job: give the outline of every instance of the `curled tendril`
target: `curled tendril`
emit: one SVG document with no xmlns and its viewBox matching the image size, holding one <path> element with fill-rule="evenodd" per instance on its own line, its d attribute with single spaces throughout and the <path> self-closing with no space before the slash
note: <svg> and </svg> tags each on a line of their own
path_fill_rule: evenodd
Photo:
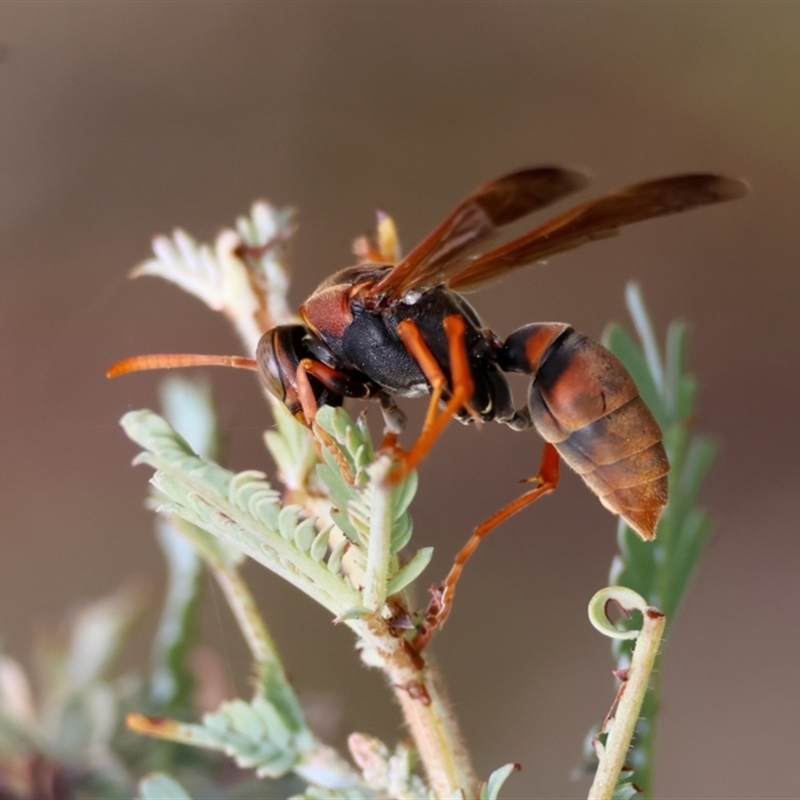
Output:
<svg viewBox="0 0 800 800">
<path fill-rule="evenodd" d="M 620 630 L 608 617 L 608 608 L 612 603 L 619 608 L 629 617 L 632 610 L 640 611 L 644 615 L 649 607 L 645 599 L 635 591 L 623 586 L 610 586 L 599 590 L 591 599 L 588 606 L 588 614 L 591 624 L 601 633 L 611 638 L 620 639 L 636 639 L 639 635 L 641 630 L 635 629 Z"/>
<path fill-rule="evenodd" d="M 589 602 L 589 619 L 597 630 L 610 637 L 620 639 L 637 639 L 629 667 L 620 673 L 615 673 L 621 682 L 614 701 L 601 729 L 607 736 L 604 747 L 597 740 L 596 747 L 599 764 L 589 795 L 589 800 L 610 800 L 618 794 L 614 791 L 618 784 L 655 662 L 666 622 L 666 616 L 656 608 L 649 606 L 644 598 L 629 588 L 621 586 L 611 586 L 598 591 Z M 641 612 L 643 621 L 641 630 L 621 630 L 615 627 L 608 617 L 607 611 L 612 602 L 628 615 L 635 610 Z"/>
</svg>

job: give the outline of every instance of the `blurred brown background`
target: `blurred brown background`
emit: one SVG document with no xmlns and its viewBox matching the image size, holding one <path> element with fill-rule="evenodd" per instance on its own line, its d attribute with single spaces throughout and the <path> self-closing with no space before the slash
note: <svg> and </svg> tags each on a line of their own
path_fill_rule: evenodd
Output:
<svg viewBox="0 0 800 800">
<path fill-rule="evenodd" d="M 135 450 L 116 425 L 125 410 L 155 405 L 157 376 L 143 375 L 107 384 L 103 369 L 123 355 L 158 351 L 235 352 L 238 344 L 223 320 L 163 281 L 126 281 L 127 270 L 149 255 L 149 239 L 178 225 L 207 241 L 260 197 L 299 208 L 301 229 L 294 242 L 294 300 L 298 305 L 323 277 L 348 263 L 351 238 L 371 227 L 378 203 L 394 213 L 406 245 L 412 245 L 475 185 L 515 167 L 553 162 L 591 169 L 596 192 L 677 171 L 717 171 L 749 179 L 754 191 L 746 200 L 648 224 L 527 271 L 473 298 L 487 323 L 503 335 L 529 320 L 565 320 L 596 337 L 611 318 L 624 321 L 623 286 L 639 279 L 660 330 L 676 315 L 692 321 L 691 361 L 702 385 L 698 425 L 723 445 L 703 498 L 716 519 L 715 532 L 685 608 L 669 637 L 657 768 L 659 798 L 800 798 L 797 756 L 800 542 L 798 527 L 800 344 L 796 314 L 800 292 L 800 3 L 156 3 L 1 4 L 0 103 L 1 512 L 0 625 L 6 650 L 24 656 L 34 628 L 76 602 L 106 593 L 128 576 L 147 575 L 157 589 L 164 573 L 143 503 L 148 472 L 128 466 Z M 612 696 L 610 647 L 586 622 L 586 601 L 605 582 L 615 546 L 615 521 L 571 474 L 556 494 L 513 520 L 485 544 L 466 572 L 454 614 L 435 647 L 481 774 L 514 759 L 525 768 L 507 784 L 507 797 L 585 797 L 586 783 L 570 781 L 586 729 L 605 713 Z M 417 542 L 438 549 L 427 580 L 441 577 L 471 527 L 509 499 L 538 463 L 539 441 L 496 426 L 476 431 L 455 425 L 423 466 L 415 514 Z M 356 660 L 347 630 L 334 629 L 325 614 L 267 573 L 249 572 L 296 685 L 309 696 L 338 697 L 343 713 L 338 736 L 359 728 L 393 741 L 403 733 L 388 690 Z M 269 421 L 259 392 L 247 373 L 213 373 L 232 468 L 270 468 L 259 438 Z M 205 635 L 230 654 L 238 692 L 247 692 L 243 647 L 212 590 Z"/>
</svg>

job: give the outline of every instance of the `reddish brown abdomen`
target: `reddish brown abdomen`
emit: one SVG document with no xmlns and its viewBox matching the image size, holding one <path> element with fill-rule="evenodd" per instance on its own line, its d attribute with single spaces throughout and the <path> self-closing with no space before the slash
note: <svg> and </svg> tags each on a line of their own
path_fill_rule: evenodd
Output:
<svg viewBox="0 0 800 800">
<path fill-rule="evenodd" d="M 533 375 L 528 398 L 533 423 L 543 438 L 554 444 L 564 461 L 577 472 L 608 509 L 621 516 L 645 539 L 653 539 L 656 525 L 667 500 L 667 476 L 669 465 L 663 445 L 661 431 L 652 414 L 640 397 L 635 383 L 621 362 L 603 346 L 563 324 L 526 325 L 526 359 Z"/>
</svg>

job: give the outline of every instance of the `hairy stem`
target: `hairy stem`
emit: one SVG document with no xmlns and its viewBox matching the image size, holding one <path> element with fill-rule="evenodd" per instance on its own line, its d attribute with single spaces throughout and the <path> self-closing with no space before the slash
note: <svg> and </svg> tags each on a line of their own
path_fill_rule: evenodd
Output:
<svg viewBox="0 0 800 800">
<path fill-rule="evenodd" d="M 363 598 L 364 606 L 371 611 L 377 611 L 385 603 L 388 578 L 392 525 L 391 488 L 385 484 L 392 462 L 389 458 L 379 458 L 370 469 L 370 476 L 372 484 L 372 502 L 369 541 Z"/>
<path fill-rule="evenodd" d="M 395 692 L 402 709 L 407 726 L 414 740 L 434 792 L 438 798 L 451 798 L 458 789 L 462 789 L 467 797 L 476 797 L 478 784 L 457 720 L 454 714 L 440 674 L 434 665 L 426 664 L 420 671 L 420 684 L 424 689 L 427 697 L 420 699 L 403 687 L 395 686 Z"/>
<path fill-rule="evenodd" d="M 611 800 L 627 755 L 648 685 L 666 623 L 666 616 L 655 608 L 643 608 L 643 625 L 636 642 L 626 680 L 623 687 L 597 771 L 588 796 L 590 800 Z"/>
<path fill-rule="evenodd" d="M 348 621 L 362 641 L 364 661 L 382 669 L 389 679 L 402 710 L 407 727 L 413 739 L 435 796 L 441 800 L 450 800 L 460 789 L 466 797 L 477 797 L 478 781 L 470 760 L 459 725 L 451 706 L 441 675 L 434 666 L 403 639 L 392 635 L 387 623 L 379 618 Z"/>
</svg>

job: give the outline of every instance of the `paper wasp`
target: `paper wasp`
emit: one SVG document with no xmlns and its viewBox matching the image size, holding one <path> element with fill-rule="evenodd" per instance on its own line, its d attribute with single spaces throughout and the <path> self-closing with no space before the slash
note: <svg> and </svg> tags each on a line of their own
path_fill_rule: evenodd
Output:
<svg viewBox="0 0 800 800">
<path fill-rule="evenodd" d="M 651 539 L 666 501 L 669 465 L 658 426 L 625 368 L 607 349 L 563 323 L 531 323 L 502 339 L 486 327 L 461 293 L 522 266 L 616 233 L 625 225 L 743 196 L 748 190 L 742 181 L 711 174 L 684 174 L 633 185 L 578 206 L 504 245 L 475 256 L 475 251 L 503 227 L 586 186 L 586 177 L 577 172 L 552 166 L 515 171 L 479 187 L 406 256 L 398 260 L 393 226 L 386 217 L 380 224 L 377 248 L 364 238 L 356 242 L 357 263 L 326 278 L 300 308 L 301 323 L 276 327 L 263 334 L 254 359 L 206 356 L 140 356 L 120 362 L 109 370 L 110 376 L 140 369 L 222 363 L 256 369 L 264 385 L 303 423 L 311 425 L 319 405 L 341 404 L 346 396 L 379 400 L 391 442 L 405 421 L 393 398 L 431 395 L 424 426 L 414 446 L 400 455 L 400 475 L 418 464 L 451 418 L 501 422 L 518 431 L 534 426 L 547 443 L 533 488 L 478 528 L 457 559 L 434 619 L 444 619 L 458 574 L 481 538 L 500 522 L 557 485 L 559 457 L 572 467 L 609 510 L 619 515 L 645 539 Z M 527 404 L 516 409 L 504 373 L 519 372 L 531 376 Z"/>
</svg>

